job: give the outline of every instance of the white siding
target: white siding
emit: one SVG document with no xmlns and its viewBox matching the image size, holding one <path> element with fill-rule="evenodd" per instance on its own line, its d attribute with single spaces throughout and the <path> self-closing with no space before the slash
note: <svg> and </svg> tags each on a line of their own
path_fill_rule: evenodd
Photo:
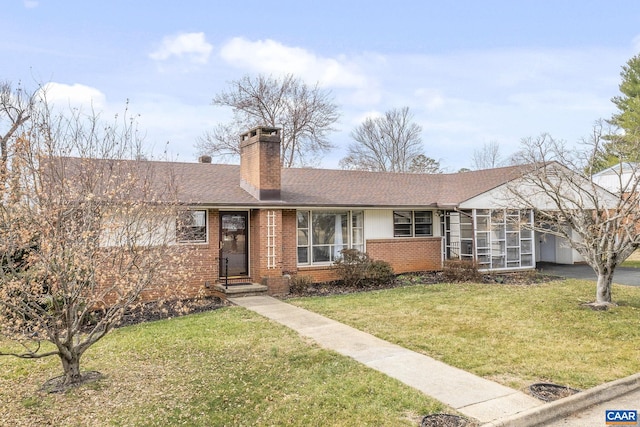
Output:
<svg viewBox="0 0 640 427">
<path fill-rule="evenodd" d="M 561 264 L 573 264 L 584 260 L 578 252 L 572 248 L 567 240 L 559 236 L 537 232 L 536 236 L 539 248 L 536 254 L 536 260 L 543 262 L 551 262 Z M 575 233 L 574 231 L 574 238 L 579 238 Z"/>
<path fill-rule="evenodd" d="M 622 192 L 628 192 L 632 191 L 632 187 L 637 183 L 638 179 L 637 175 L 638 171 L 638 164 L 622 164 L 624 165 L 618 164 L 596 174 L 592 176 L 593 182 L 615 194 L 619 194 Z"/>
<path fill-rule="evenodd" d="M 166 215 L 162 210 L 157 212 L 152 209 L 148 209 L 144 215 L 138 212 L 135 218 L 128 216 L 118 212 L 104 214 L 100 230 L 100 247 L 119 247 L 128 245 L 145 246 L 155 246 L 175 243 L 176 237 L 175 229 L 176 225 L 175 216 Z"/>
<path fill-rule="evenodd" d="M 393 215 L 394 210 L 430 211 L 432 211 L 432 218 L 433 222 L 432 227 L 433 236 L 437 237 L 441 236 L 441 224 L 442 218 L 436 214 L 437 212 L 430 209 L 410 208 L 399 208 L 392 209 L 382 209 L 364 210 L 364 231 L 365 241 L 368 239 L 387 239 L 394 238 Z"/>
<path fill-rule="evenodd" d="M 394 237 L 393 224 L 393 210 L 365 210 L 364 215 L 364 233 L 365 241 L 369 239 L 381 239 L 392 238 Z"/>
<path fill-rule="evenodd" d="M 532 207 L 538 210 L 556 210 L 557 206 L 550 197 L 541 192 L 540 189 L 525 181 L 521 180 L 515 180 L 508 184 L 504 184 L 486 192 L 478 195 L 460 203 L 459 209 L 484 209 L 501 208 L 516 209 L 528 208 Z M 604 190 L 599 190 L 599 202 L 605 206 L 616 207 L 618 197 Z M 582 193 L 589 193 L 592 189 L 590 184 L 585 182 L 579 190 L 568 188 L 566 190 L 568 194 L 572 199 L 579 198 L 578 191 Z M 510 186 L 518 186 L 518 193 L 527 199 L 525 203 L 520 201 L 515 198 L 510 190 Z M 583 208 L 588 209 L 594 207 L 590 203 L 590 197 L 582 197 L 585 201 Z"/>
</svg>

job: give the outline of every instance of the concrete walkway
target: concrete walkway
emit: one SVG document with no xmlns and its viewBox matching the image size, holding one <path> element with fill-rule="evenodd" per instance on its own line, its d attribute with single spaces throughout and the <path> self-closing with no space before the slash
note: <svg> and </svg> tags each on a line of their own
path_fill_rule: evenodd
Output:
<svg viewBox="0 0 640 427">
<path fill-rule="evenodd" d="M 256 312 L 261 315 L 282 324 L 315 341 L 321 346 L 352 358 L 391 377 L 395 378 L 448 405 L 465 415 L 483 423 L 487 423 L 522 413 L 534 411 L 544 403 L 526 394 L 445 364 L 427 356 L 408 350 L 333 320 L 267 296 L 252 296 L 250 297 L 229 298 L 231 302 Z"/>
</svg>

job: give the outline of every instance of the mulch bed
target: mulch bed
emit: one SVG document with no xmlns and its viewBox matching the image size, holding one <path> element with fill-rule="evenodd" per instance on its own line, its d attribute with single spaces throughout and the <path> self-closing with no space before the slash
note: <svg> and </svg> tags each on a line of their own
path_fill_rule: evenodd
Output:
<svg viewBox="0 0 640 427">
<path fill-rule="evenodd" d="M 398 275 L 392 282 L 363 287 L 354 287 L 345 285 L 338 281 L 312 284 L 304 287 L 299 288 L 292 286 L 289 294 L 284 298 L 295 297 L 324 296 L 347 294 L 359 292 L 395 288 L 405 286 L 424 284 L 453 283 L 478 282 L 488 284 L 504 284 L 528 286 L 563 279 L 562 277 L 547 275 L 529 271 L 527 272 L 519 272 L 488 274 L 482 275 L 475 280 L 455 280 L 442 272 L 428 272 Z"/>
<path fill-rule="evenodd" d="M 431 414 L 433 415 L 428 415 L 423 418 L 420 427 L 471 427 L 477 425 L 464 418 L 456 415 L 448 414 Z"/>
<path fill-rule="evenodd" d="M 554 401 L 562 398 L 567 397 L 580 392 L 579 390 L 564 386 L 550 383 L 536 383 L 529 386 L 529 390 L 531 395 L 543 401 L 548 402 Z"/>
<path fill-rule="evenodd" d="M 182 316 L 184 315 L 216 310 L 229 304 L 216 297 L 208 297 L 198 299 L 169 301 L 161 303 L 153 302 L 143 304 L 127 309 L 120 321 L 113 325 L 116 328 L 133 325 L 141 323 Z M 85 332 L 90 332 L 102 314 L 98 311 L 93 313 L 94 317 L 83 328 Z"/>
<path fill-rule="evenodd" d="M 123 327 L 139 323 L 164 319 L 215 310 L 228 305 L 219 298 L 211 297 L 198 299 L 177 301 L 166 302 L 162 304 L 154 303 L 148 303 L 128 311 L 118 323 L 115 327 Z"/>
</svg>

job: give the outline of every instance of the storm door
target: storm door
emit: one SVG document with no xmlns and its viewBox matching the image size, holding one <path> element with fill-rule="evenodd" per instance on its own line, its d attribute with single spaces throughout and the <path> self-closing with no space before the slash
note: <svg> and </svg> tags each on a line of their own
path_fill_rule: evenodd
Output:
<svg viewBox="0 0 640 427">
<path fill-rule="evenodd" d="M 248 276 L 248 212 L 220 212 L 220 277 L 227 277 Z"/>
</svg>

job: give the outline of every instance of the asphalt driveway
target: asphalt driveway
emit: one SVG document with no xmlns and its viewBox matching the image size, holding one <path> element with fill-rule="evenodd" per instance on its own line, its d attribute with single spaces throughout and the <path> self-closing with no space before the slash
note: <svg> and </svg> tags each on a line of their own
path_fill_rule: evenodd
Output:
<svg viewBox="0 0 640 427">
<path fill-rule="evenodd" d="M 590 266 L 582 264 L 569 265 L 565 264 L 541 263 L 537 263 L 536 268 L 540 273 L 570 278 L 590 280 L 596 280 L 597 276 Z M 636 286 L 640 286 L 640 269 L 636 268 L 622 267 L 617 267 L 614 273 L 613 282 L 617 284 Z"/>
</svg>

